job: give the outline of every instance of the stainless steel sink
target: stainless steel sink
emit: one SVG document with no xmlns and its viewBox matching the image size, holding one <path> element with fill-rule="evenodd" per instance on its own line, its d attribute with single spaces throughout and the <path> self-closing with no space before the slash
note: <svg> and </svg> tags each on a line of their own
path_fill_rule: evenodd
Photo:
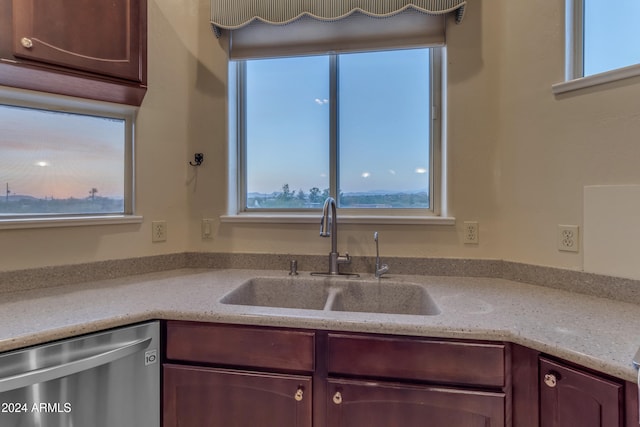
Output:
<svg viewBox="0 0 640 427">
<path fill-rule="evenodd" d="M 379 280 L 347 279 L 336 277 L 288 277 L 284 278 L 268 277 L 253 278 L 243 283 L 220 299 L 220 303 L 238 305 L 351 312 L 421 315 L 436 315 L 441 312 L 426 289 L 419 285 L 383 279 Z"/>
</svg>

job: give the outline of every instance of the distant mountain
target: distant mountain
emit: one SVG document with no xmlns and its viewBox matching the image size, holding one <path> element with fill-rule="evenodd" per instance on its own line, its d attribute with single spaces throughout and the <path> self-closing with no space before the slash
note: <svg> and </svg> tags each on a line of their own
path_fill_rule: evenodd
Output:
<svg viewBox="0 0 640 427">
<path fill-rule="evenodd" d="M 247 193 L 247 196 L 251 198 L 262 197 L 274 197 L 282 193 L 278 192 L 267 193 L 253 192 L 249 192 L 251 193 Z"/>
<path fill-rule="evenodd" d="M 39 198 L 28 195 L 10 194 L 7 199 L 7 195 L 1 196 L 0 197 L 0 202 L 9 200 L 7 201 L 13 202 L 23 200 L 39 200 L 37 199 Z"/>
<path fill-rule="evenodd" d="M 428 194 L 428 191 L 420 190 L 392 191 L 394 190 L 370 190 L 372 191 L 352 192 L 342 192 L 341 194 L 344 196 L 378 196 L 391 195 L 414 194 Z M 247 193 L 247 198 L 254 198 L 275 197 L 282 193 L 275 191 L 271 193 L 267 193 L 253 192 Z M 297 193 L 297 189 L 295 192 Z"/>
<path fill-rule="evenodd" d="M 378 196 L 391 195 L 414 194 L 428 194 L 428 191 L 421 190 L 417 190 L 411 191 L 412 190 L 403 191 L 381 190 L 374 190 L 370 191 L 360 192 L 355 192 L 341 193 L 345 196 Z"/>
<path fill-rule="evenodd" d="M 53 201 L 60 202 L 72 200 L 89 200 L 93 199 L 89 196 L 81 198 L 77 198 L 71 197 L 65 199 L 59 198 L 55 199 L 51 197 L 41 198 L 28 195 L 11 194 L 7 197 L 6 195 L 0 195 L 0 203 L 5 202 L 16 202 L 28 200 L 31 201 L 38 201 L 49 202 Z M 121 201 L 124 199 L 121 197 L 112 197 L 94 196 L 95 201 L 103 200 L 112 201 Z"/>
</svg>

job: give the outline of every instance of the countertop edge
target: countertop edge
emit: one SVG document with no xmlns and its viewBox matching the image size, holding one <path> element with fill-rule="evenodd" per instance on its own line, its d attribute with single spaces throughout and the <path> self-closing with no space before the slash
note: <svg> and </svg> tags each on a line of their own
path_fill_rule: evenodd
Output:
<svg viewBox="0 0 640 427">
<path fill-rule="evenodd" d="M 624 334 L 637 329 L 638 321 L 634 320 L 622 330 L 615 327 L 619 323 L 625 323 L 640 312 L 640 306 L 500 279 L 485 278 L 396 276 L 399 280 L 420 281 L 443 303 L 468 298 L 474 303 L 485 295 L 488 301 L 497 298 L 493 312 L 466 312 L 459 317 L 452 311 L 438 319 L 429 319 L 430 323 L 422 323 L 413 317 L 354 316 L 333 313 L 331 318 L 307 310 L 287 312 L 268 310 L 223 307 L 216 299 L 247 277 L 263 275 L 283 275 L 282 271 L 241 270 L 179 269 L 158 273 L 52 288 L 11 293 L 4 296 L 7 301 L 0 300 L 0 307 L 7 308 L 5 316 L 64 301 L 72 305 L 82 306 L 78 313 L 59 312 L 50 307 L 49 312 L 20 321 L 15 315 L 0 326 L 0 351 L 7 351 L 154 319 L 208 322 L 399 335 L 512 342 L 584 366 L 627 381 L 635 381 L 637 374 L 631 359 L 639 343 L 635 337 L 628 342 L 613 341 L 623 350 L 613 348 L 614 356 L 603 356 L 613 333 Z M 560 309 L 568 301 L 573 301 L 572 313 L 563 312 L 558 320 L 551 320 L 549 314 L 555 309 L 546 305 L 555 302 Z M 614 311 L 608 319 L 588 319 L 595 316 Z M 202 295 L 211 294 L 211 303 L 203 306 Z M 521 319 L 517 318 L 519 307 L 524 307 Z M 594 345 L 592 350 L 582 348 L 585 343 Z M 48 323 L 47 314 L 56 313 Z M 541 300 L 517 301 L 535 297 Z M 571 330 L 576 324 L 584 329 Z M 600 323 L 613 322 L 611 327 Z"/>
</svg>

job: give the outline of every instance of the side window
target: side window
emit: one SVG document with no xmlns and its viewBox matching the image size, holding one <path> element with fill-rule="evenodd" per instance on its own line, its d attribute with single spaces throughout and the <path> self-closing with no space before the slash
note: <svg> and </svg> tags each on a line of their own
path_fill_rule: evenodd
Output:
<svg viewBox="0 0 640 427">
<path fill-rule="evenodd" d="M 402 210 L 417 215 L 437 215 L 434 190 L 438 160 L 434 153 L 439 146 L 439 116 L 432 114 L 440 104 L 441 91 L 437 72 L 439 48 L 422 48 L 372 52 L 238 61 L 231 66 L 238 68 L 238 121 L 239 169 L 238 212 L 319 209 L 327 196 L 333 196 L 341 209 L 350 209 L 356 214 L 394 214 Z"/>
<path fill-rule="evenodd" d="M 602 0 L 566 0 L 566 64 L 565 81 L 553 85 L 552 89 L 556 94 L 619 80 L 640 75 L 640 27 L 632 24 L 640 18 L 640 3 L 636 0 L 623 0 L 613 3 Z"/>
<path fill-rule="evenodd" d="M 100 112 L 66 108 L 57 110 L 4 103 L 0 103 L 0 126 L 2 132 L 0 142 L 0 220 L 39 217 L 66 217 L 76 215 L 122 215 L 132 213 L 132 173 L 131 168 L 133 119 L 130 115 L 104 111 Z"/>
<path fill-rule="evenodd" d="M 640 17 L 640 0 L 618 0 L 613 5 L 610 1 L 600 0 L 583 0 L 583 76 L 588 76 L 640 63 L 640 26 L 634 25 Z"/>
</svg>

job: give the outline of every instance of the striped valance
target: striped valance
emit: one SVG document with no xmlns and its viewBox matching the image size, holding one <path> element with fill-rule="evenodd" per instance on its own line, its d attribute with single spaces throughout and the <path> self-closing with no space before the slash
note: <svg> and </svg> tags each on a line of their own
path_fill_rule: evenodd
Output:
<svg viewBox="0 0 640 427">
<path fill-rule="evenodd" d="M 395 15 L 408 9 L 413 9 L 425 13 L 438 15 L 453 12 L 456 16 L 456 22 L 460 23 L 464 15 L 466 0 L 211 0 L 211 23 L 216 27 L 226 29 L 238 29 L 256 20 L 271 24 L 281 25 L 289 23 L 305 16 L 309 16 L 319 20 L 330 21 L 340 20 L 357 12 L 374 17 L 386 17 Z"/>
</svg>

